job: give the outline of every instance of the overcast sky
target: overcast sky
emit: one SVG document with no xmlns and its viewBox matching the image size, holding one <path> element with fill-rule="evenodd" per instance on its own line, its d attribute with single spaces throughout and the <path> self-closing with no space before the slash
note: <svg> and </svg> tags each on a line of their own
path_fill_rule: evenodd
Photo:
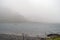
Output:
<svg viewBox="0 0 60 40">
<path fill-rule="evenodd" d="M 47 22 L 52 23 L 60 23 L 60 0 L 0 0 L 1 5 L 0 6 L 8 8 L 16 12 L 20 12 L 18 13 L 22 15 L 29 20 L 37 22 L 45 22 L 49 23 Z"/>
</svg>

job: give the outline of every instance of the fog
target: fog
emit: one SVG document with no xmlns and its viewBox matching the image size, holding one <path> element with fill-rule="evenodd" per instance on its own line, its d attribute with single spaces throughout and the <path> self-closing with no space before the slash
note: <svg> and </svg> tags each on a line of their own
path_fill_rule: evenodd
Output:
<svg viewBox="0 0 60 40">
<path fill-rule="evenodd" d="M 26 33 L 34 35 L 40 34 L 40 33 L 45 35 L 45 32 L 51 33 L 49 32 L 56 33 L 60 33 L 60 0 L 0 0 L 0 33 Z M 50 23 L 57 23 L 55 24 L 48 24 Z M 18 22 L 16 23 L 11 23 L 13 22 Z M 5 23 L 8 22 L 10 23 Z M 24 23 L 21 23 L 22 22 Z M 59 23 L 59 24 L 58 25 L 58 23 Z"/>
<path fill-rule="evenodd" d="M 18 15 L 22 15 L 28 20 L 34 22 L 38 22 L 51 23 L 60 23 L 60 0 L 0 0 L 0 7 L 7 8 L 12 11 L 14 12 L 18 12 L 20 14 Z M 4 15 L 4 14 L 3 13 L 3 15 Z"/>
</svg>

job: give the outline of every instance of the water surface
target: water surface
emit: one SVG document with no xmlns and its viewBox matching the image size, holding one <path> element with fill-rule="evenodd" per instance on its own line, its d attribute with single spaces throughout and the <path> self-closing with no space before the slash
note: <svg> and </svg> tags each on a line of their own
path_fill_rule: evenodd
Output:
<svg viewBox="0 0 60 40">
<path fill-rule="evenodd" d="M 35 34 L 45 34 L 45 32 L 48 33 L 59 33 L 60 31 L 60 25 L 58 24 L 50 24 L 38 23 L 0 23 L 0 33 L 22 33 Z"/>
</svg>

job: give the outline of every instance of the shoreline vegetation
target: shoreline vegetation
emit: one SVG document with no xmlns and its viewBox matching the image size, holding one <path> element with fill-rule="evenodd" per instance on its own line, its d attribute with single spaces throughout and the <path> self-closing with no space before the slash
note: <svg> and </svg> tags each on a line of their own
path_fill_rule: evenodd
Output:
<svg viewBox="0 0 60 40">
<path fill-rule="evenodd" d="M 0 40 L 60 40 L 60 34 L 47 34 L 46 37 L 41 37 L 38 35 L 35 37 L 30 36 L 26 34 L 22 33 L 22 35 L 10 34 L 0 34 Z"/>
</svg>

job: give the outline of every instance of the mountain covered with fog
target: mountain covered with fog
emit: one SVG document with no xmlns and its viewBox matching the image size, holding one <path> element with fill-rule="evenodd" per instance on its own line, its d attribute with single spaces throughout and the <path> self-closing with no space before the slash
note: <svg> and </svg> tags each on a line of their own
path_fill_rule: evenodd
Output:
<svg viewBox="0 0 60 40">
<path fill-rule="evenodd" d="M 8 23 L 13 22 L 25 22 L 28 21 L 24 18 L 25 17 L 21 15 L 17 12 L 14 12 L 11 10 L 7 8 L 0 8 L 0 23 L 4 22 L 2 23 L 6 22 L 10 22 Z"/>
</svg>

